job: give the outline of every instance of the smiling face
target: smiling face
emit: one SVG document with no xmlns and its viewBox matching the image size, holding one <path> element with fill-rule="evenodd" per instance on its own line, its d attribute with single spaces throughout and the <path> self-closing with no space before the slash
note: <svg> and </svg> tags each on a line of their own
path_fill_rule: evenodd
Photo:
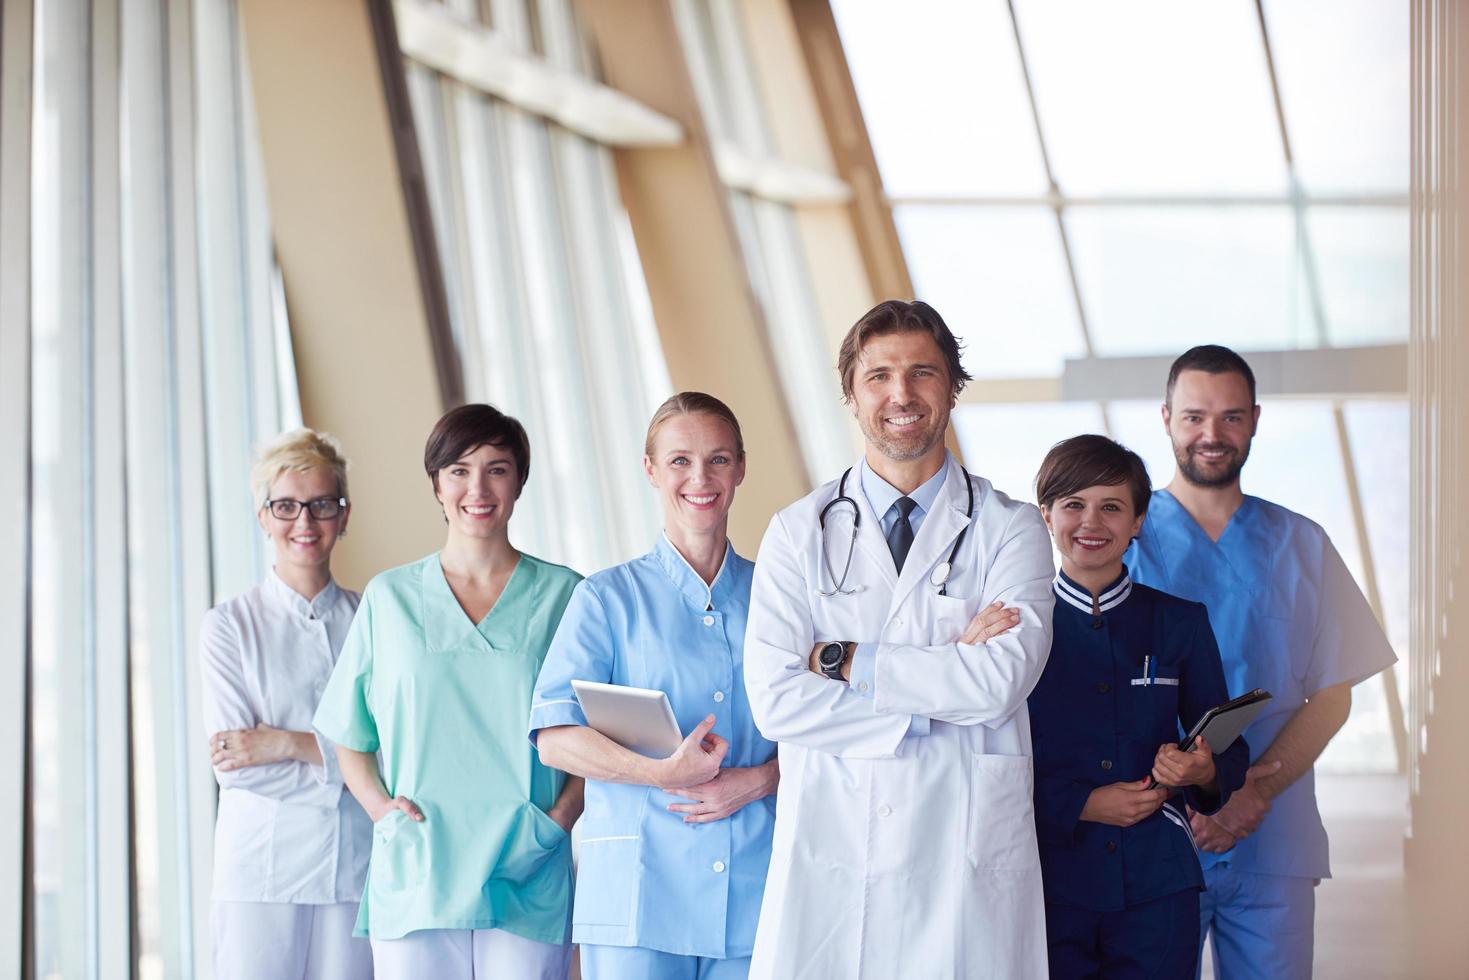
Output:
<svg viewBox="0 0 1469 980">
<path fill-rule="evenodd" d="M 1259 406 L 1254 404 L 1246 379 L 1236 371 L 1216 374 L 1199 370 L 1184 370 L 1177 378 L 1170 403 L 1163 406 L 1163 419 L 1171 441 L 1180 474 L 1192 485 L 1209 488 L 1226 487 L 1236 483 L 1248 456 L 1259 418 Z"/>
<path fill-rule="evenodd" d="M 1139 532 L 1144 517 L 1137 514 L 1128 483 L 1093 486 L 1055 500 L 1041 509 L 1062 559 L 1063 570 L 1074 579 L 1083 583 L 1097 574 L 1115 569 L 1119 575 L 1122 557 L 1131 541 Z"/>
<path fill-rule="evenodd" d="M 442 505 L 451 533 L 474 538 L 490 538 L 508 533 L 508 524 L 521 488 L 520 478 L 511 452 L 503 447 L 486 444 L 477 447 L 438 471 L 436 496 Z"/>
<path fill-rule="evenodd" d="M 716 531 L 724 526 L 738 486 L 745 476 L 745 461 L 738 453 L 733 431 L 724 420 L 708 413 L 673 415 L 661 423 L 654 434 L 652 453 L 644 457 L 645 472 L 651 485 L 659 490 L 666 528 L 698 533 Z"/>
<path fill-rule="evenodd" d="M 902 331 L 876 335 L 865 343 L 855 365 L 852 396 L 853 412 L 868 443 L 890 461 L 905 462 L 920 459 L 931 453 L 940 453 L 955 395 L 942 352 L 930 334 L 918 331 Z"/>
<path fill-rule="evenodd" d="M 351 508 L 349 504 L 334 518 L 319 520 L 312 518 L 307 507 L 302 507 L 297 517 L 292 521 L 280 520 L 272 515 L 268 507 L 262 506 L 257 515 L 260 525 L 274 545 L 276 566 L 291 565 L 305 568 L 326 565 L 338 538 L 347 526 Z M 321 498 L 337 499 L 341 494 L 335 477 L 328 469 L 314 467 L 304 470 L 284 470 L 272 481 L 269 494 L 270 500 L 291 499 L 304 503 Z"/>
</svg>

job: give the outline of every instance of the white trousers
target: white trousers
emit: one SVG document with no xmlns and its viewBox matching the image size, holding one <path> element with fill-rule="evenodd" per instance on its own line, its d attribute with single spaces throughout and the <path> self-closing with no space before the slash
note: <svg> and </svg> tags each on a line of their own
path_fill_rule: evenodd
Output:
<svg viewBox="0 0 1469 980">
<path fill-rule="evenodd" d="M 358 913 L 358 902 L 323 905 L 214 901 L 211 912 L 215 980 L 373 980 L 372 950 L 367 940 L 351 936 Z"/>
<path fill-rule="evenodd" d="M 570 944 L 548 944 L 526 939 L 502 930 L 435 929 L 412 932 L 399 939 L 371 941 L 377 980 L 487 980 L 566 980 L 569 973 Z"/>
</svg>

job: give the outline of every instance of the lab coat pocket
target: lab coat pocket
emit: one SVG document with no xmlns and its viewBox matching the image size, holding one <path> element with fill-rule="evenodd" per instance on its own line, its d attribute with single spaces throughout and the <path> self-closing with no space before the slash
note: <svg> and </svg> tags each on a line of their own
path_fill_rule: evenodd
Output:
<svg viewBox="0 0 1469 980">
<path fill-rule="evenodd" d="M 220 795 L 214 842 L 214 898 L 220 900 L 262 901 L 271 888 L 276 822 L 279 801 L 241 789 L 226 789 Z"/>
<path fill-rule="evenodd" d="M 1036 869 L 1039 861 L 1033 815 L 1033 770 L 1031 757 L 975 753 L 971 757 L 967 837 L 967 857 L 972 867 L 979 871 L 1000 872 L 1027 872 Z"/>
<path fill-rule="evenodd" d="M 578 860 L 573 922 L 580 925 L 626 926 L 630 923 L 633 903 L 639 880 L 638 869 L 640 841 L 638 835 L 625 825 L 610 821 L 583 820 Z"/>
<path fill-rule="evenodd" d="M 370 873 L 374 884 L 387 891 L 407 891 L 417 888 L 424 876 L 428 859 L 423 825 L 412 820 L 403 811 L 395 809 L 387 813 L 374 824 L 374 829 Z"/>
<path fill-rule="evenodd" d="M 935 594 L 928 598 L 932 608 L 931 621 L 931 643 L 954 643 L 958 641 L 972 617 L 968 610 L 969 600 L 955 596 Z"/>
</svg>

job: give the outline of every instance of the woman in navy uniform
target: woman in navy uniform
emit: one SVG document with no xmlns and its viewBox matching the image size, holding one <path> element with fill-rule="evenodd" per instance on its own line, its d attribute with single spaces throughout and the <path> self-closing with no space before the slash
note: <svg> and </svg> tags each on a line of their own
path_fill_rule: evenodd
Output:
<svg viewBox="0 0 1469 980">
<path fill-rule="evenodd" d="M 1205 607 L 1131 582 L 1121 557 L 1141 526 L 1152 491 L 1144 464 L 1136 454 L 1100 435 L 1083 435 L 1060 442 L 1047 454 L 1036 479 L 1038 501 L 1061 557 L 1050 659 L 1029 701 L 1035 765 L 1035 808 L 1045 896 L 1050 973 L 1053 980 L 1099 977 L 1194 978 L 1199 952 L 1199 892 L 1204 883 L 1189 827 L 1189 809 L 1213 814 L 1243 782 L 1249 754 L 1243 738 L 1214 755 L 1203 740 L 1188 754 L 1177 749 L 1181 726 L 1187 731 L 1207 709 L 1229 700 L 1222 666 Z"/>
</svg>

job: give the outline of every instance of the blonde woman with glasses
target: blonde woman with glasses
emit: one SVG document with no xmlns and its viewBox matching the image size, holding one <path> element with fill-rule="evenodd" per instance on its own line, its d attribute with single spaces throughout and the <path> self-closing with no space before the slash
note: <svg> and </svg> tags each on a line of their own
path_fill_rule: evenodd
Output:
<svg viewBox="0 0 1469 980">
<path fill-rule="evenodd" d="M 344 787 L 333 745 L 312 732 L 311 719 L 346 638 L 360 596 L 335 584 L 330 569 L 331 554 L 348 525 L 347 464 L 335 439 L 307 428 L 285 434 L 262 450 L 251 472 L 258 522 L 274 549 L 274 565 L 263 583 L 207 612 L 202 631 L 203 712 L 220 796 L 215 835 L 212 923 L 215 976 L 221 980 L 356 980 L 373 977 L 370 945 L 352 934 L 365 879 L 373 826 L 360 805 Z"/>
</svg>

